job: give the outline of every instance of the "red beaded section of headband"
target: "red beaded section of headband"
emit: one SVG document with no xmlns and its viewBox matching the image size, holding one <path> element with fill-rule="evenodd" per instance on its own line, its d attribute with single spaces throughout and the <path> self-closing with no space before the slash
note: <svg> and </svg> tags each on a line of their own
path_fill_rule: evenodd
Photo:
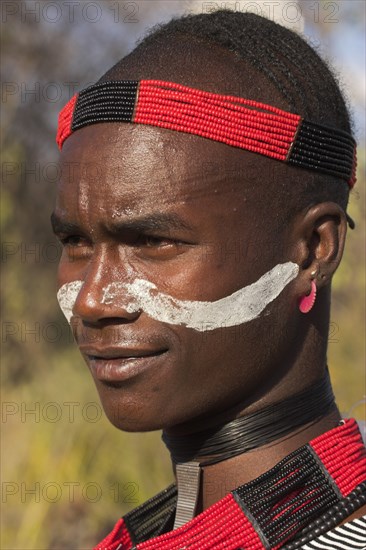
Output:
<svg viewBox="0 0 366 550">
<path fill-rule="evenodd" d="M 71 135 L 72 131 L 72 121 L 76 103 L 78 98 L 78 94 L 75 94 L 68 102 L 65 106 L 60 112 L 58 120 L 58 128 L 56 137 L 56 141 L 60 149 L 61 149 L 64 141 Z"/>
<path fill-rule="evenodd" d="M 353 188 L 356 178 L 356 144 L 352 137 L 346 132 L 307 121 L 299 115 L 287 112 L 269 105 L 235 96 L 217 94 L 192 88 L 176 83 L 155 80 L 127 81 L 105 82 L 91 86 L 73 97 L 60 113 L 57 140 L 60 150 L 63 143 L 74 131 L 87 125 L 105 122 L 126 122 L 149 125 L 192 134 L 240 148 L 300 167 L 334 175 L 343 179 Z"/>
<path fill-rule="evenodd" d="M 189 133 L 197 135 L 284 161 L 288 154 L 290 146 L 294 139 L 300 121 L 300 117 L 254 101 L 232 96 L 223 96 L 190 88 L 177 84 L 167 86 L 165 82 L 141 81 L 139 91 L 139 95 L 134 118 L 134 122 L 156 126 Z"/>
</svg>

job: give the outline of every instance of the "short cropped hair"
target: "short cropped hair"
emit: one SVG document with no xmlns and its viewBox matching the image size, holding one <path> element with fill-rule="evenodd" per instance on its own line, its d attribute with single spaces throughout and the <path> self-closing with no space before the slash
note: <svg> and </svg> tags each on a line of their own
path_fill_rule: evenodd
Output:
<svg viewBox="0 0 366 550">
<path fill-rule="evenodd" d="M 130 57 L 143 63 L 144 58 L 159 59 L 159 54 L 167 54 L 182 39 L 191 40 L 193 44 L 209 45 L 214 44 L 231 52 L 236 60 L 240 59 L 252 67 L 251 79 L 259 72 L 276 89 L 286 105 L 286 110 L 299 115 L 309 120 L 345 131 L 352 135 L 352 122 L 350 113 L 336 77 L 314 49 L 297 33 L 270 20 L 252 13 L 234 12 L 230 10 L 220 10 L 207 14 L 190 14 L 153 27 L 138 44 L 131 54 L 119 62 L 102 77 L 101 81 L 123 78 L 123 64 Z M 291 201 L 292 192 L 283 187 L 284 192 L 292 205 L 292 214 L 306 205 L 329 200 L 337 202 L 345 211 L 349 200 L 349 188 L 346 182 L 334 176 L 307 172 L 296 187 L 296 200 Z M 254 96 L 248 99 L 259 99 Z"/>
</svg>

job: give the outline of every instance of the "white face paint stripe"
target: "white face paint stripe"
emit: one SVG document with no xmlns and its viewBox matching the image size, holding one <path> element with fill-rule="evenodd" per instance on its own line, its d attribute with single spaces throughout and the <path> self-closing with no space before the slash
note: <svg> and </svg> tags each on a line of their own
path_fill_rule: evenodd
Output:
<svg viewBox="0 0 366 550">
<path fill-rule="evenodd" d="M 78 295 L 83 285 L 83 281 L 77 280 L 72 282 L 64 284 L 65 285 L 61 286 L 57 293 L 57 298 L 61 309 L 68 322 L 70 323 L 72 315 L 73 315 L 72 311 Z"/>
<path fill-rule="evenodd" d="M 112 283 L 105 287 L 102 302 L 106 304 L 113 303 L 116 308 L 120 307 L 130 313 L 141 310 L 154 319 L 163 322 L 176 325 L 183 325 L 198 331 L 204 331 L 237 325 L 250 321 L 258 317 L 268 304 L 272 302 L 297 275 L 300 267 L 292 261 L 275 266 L 254 283 L 239 290 L 228 296 L 213 302 L 199 301 L 179 300 L 158 291 L 156 285 L 149 281 L 141 279 L 136 279 L 131 283 Z M 63 285 L 58 292 L 58 298 L 60 306 L 69 322 L 72 314 L 72 308 L 82 284 L 81 280 Z"/>
</svg>

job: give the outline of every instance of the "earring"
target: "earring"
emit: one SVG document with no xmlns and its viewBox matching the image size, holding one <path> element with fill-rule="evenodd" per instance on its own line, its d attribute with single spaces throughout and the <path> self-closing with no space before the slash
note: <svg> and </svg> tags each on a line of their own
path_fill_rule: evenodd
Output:
<svg viewBox="0 0 366 550">
<path fill-rule="evenodd" d="M 309 294 L 302 297 L 301 298 L 299 302 L 299 310 L 303 313 L 307 313 L 311 310 L 314 305 L 316 298 L 317 291 L 316 284 L 316 283 L 314 279 L 317 273 L 317 271 L 313 271 L 311 274 L 312 278 L 311 285 L 311 290 Z"/>
</svg>

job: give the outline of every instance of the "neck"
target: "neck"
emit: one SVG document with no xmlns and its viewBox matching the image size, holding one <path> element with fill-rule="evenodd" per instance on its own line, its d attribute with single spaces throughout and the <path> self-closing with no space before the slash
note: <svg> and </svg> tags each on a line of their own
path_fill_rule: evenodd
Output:
<svg viewBox="0 0 366 550">
<path fill-rule="evenodd" d="M 290 453 L 316 437 L 335 427 L 341 419 L 339 411 L 335 408 L 325 416 L 315 422 L 305 425 L 286 436 L 271 443 L 232 458 L 210 466 L 202 467 L 201 484 L 196 514 L 201 512 L 222 498 L 230 491 L 256 478 L 271 468 Z"/>
<path fill-rule="evenodd" d="M 222 422 L 216 426 L 188 436 L 180 436 L 163 433 L 163 439 L 170 451 L 174 463 L 184 463 L 193 461 L 205 466 L 226 460 L 238 455 L 268 444 L 286 436 L 293 432 L 298 428 L 322 418 L 334 407 L 334 397 L 329 378 L 328 371 L 322 378 L 301 392 L 249 414 L 243 415 L 229 422 Z"/>
<path fill-rule="evenodd" d="M 175 467 L 178 490 L 178 501 L 174 528 L 179 527 L 238 487 L 247 483 L 269 470 L 289 454 L 338 424 L 340 417 L 335 405 L 327 371 L 323 378 L 291 397 L 251 414 L 245 415 L 228 423 L 190 435 L 173 436 L 164 433 L 163 438 L 171 453 Z"/>
</svg>

